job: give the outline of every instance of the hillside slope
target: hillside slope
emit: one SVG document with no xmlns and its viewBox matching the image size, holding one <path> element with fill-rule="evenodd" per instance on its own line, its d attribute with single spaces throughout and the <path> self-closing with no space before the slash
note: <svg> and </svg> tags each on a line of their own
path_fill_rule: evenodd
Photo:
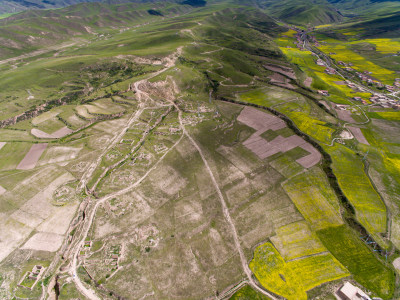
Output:
<svg viewBox="0 0 400 300">
<path fill-rule="evenodd" d="M 135 26 L 145 23 L 152 22 L 164 17 L 172 17 L 189 11 L 193 7 L 189 5 L 180 5 L 173 2 L 165 1 L 166 2 L 154 4 L 126 3 L 112 5 L 101 3 L 83 3 L 65 8 L 61 10 L 32 10 L 21 13 L 0 21 L 0 59 L 8 58 L 26 53 L 26 52 L 36 50 L 56 44 L 60 42 L 73 39 L 77 40 L 90 38 L 92 39 L 105 38 L 110 31 L 123 30 L 128 27 Z M 156 9 L 161 14 L 153 14 Z"/>
<path fill-rule="evenodd" d="M 281 1 L 267 0 L 256 0 L 252 2 L 259 7 L 263 8 L 271 15 L 289 23 L 298 24 L 307 24 L 318 25 L 338 22 L 343 19 L 342 15 L 331 5 L 327 1 L 321 0 L 307 0 L 303 1 L 297 0 L 285 0 Z"/>
</svg>

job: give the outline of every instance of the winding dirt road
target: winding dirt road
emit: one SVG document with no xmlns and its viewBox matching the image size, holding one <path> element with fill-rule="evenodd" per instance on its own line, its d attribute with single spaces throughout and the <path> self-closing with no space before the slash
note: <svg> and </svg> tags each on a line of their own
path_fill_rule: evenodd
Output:
<svg viewBox="0 0 400 300">
<path fill-rule="evenodd" d="M 91 209 L 84 221 L 80 235 L 80 240 L 76 242 L 74 249 L 70 252 L 73 253 L 72 260 L 69 272 L 78 290 L 86 297 L 91 300 L 101 300 L 95 291 L 85 286 L 80 279 L 77 272 L 79 265 L 78 256 L 94 220 L 97 210 L 105 201 L 129 192 L 141 184 L 154 169 L 157 168 L 169 152 L 175 148 L 181 141 L 186 136 L 196 149 L 201 157 L 204 164 L 219 198 L 224 216 L 231 229 L 232 234 L 235 246 L 239 255 L 242 267 L 247 279 L 246 281 L 256 290 L 272 299 L 276 299 L 275 297 L 260 287 L 256 282 L 253 277 L 246 258 L 241 246 L 238 234 L 234 223 L 230 215 L 226 202 L 212 170 L 203 151 L 198 144 L 188 132 L 183 123 L 182 116 L 182 112 L 175 102 L 170 102 L 178 110 L 178 117 L 182 134 L 181 136 L 168 151 L 163 154 L 160 158 L 141 178 L 131 185 L 123 189 L 105 196 L 97 200 Z M 127 124 L 121 132 L 112 139 L 110 144 L 105 149 L 96 161 L 90 166 L 80 182 L 80 187 L 84 188 L 91 177 L 94 171 L 100 163 L 104 155 L 122 138 L 126 131 L 139 116 L 145 108 L 143 107 L 144 99 L 152 99 L 149 95 L 140 89 L 140 85 L 148 79 L 135 82 L 134 87 L 140 106 L 136 113 L 132 115 Z M 168 61 L 165 68 L 155 73 L 150 78 L 154 77 L 165 71 L 175 65 L 177 56 L 175 54 L 175 59 Z M 176 53 L 180 54 L 183 48 L 179 48 Z"/>
</svg>

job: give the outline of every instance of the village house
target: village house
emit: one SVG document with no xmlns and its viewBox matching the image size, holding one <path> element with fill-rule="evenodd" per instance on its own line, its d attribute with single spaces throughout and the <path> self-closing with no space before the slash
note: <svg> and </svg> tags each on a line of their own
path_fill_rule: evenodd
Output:
<svg viewBox="0 0 400 300">
<path fill-rule="evenodd" d="M 363 99 L 361 97 L 355 96 L 354 98 L 353 96 L 353 100 L 358 101 L 362 101 Z"/>
<path fill-rule="evenodd" d="M 326 90 L 318 90 L 318 93 L 321 95 L 325 96 L 329 96 L 329 92 Z"/>
<path fill-rule="evenodd" d="M 332 75 L 336 73 L 334 69 L 333 68 L 329 68 L 329 67 L 325 69 L 325 73 L 330 74 L 328 75 Z"/>
<path fill-rule="evenodd" d="M 345 300 L 372 300 L 369 296 L 360 289 L 349 282 L 346 282 L 337 292 L 336 294 L 338 295 L 340 299 Z"/>
<path fill-rule="evenodd" d="M 348 87 L 354 89 L 354 90 L 358 88 L 357 87 L 354 83 L 351 83 L 347 84 Z"/>
<path fill-rule="evenodd" d="M 346 105 L 337 104 L 335 107 L 336 109 L 341 110 L 346 110 L 348 106 Z"/>
</svg>

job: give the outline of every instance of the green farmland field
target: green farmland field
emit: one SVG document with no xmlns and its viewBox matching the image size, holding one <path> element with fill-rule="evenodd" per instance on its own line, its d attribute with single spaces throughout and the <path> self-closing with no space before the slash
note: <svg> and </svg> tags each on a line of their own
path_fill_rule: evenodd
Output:
<svg viewBox="0 0 400 300">
<path fill-rule="evenodd" d="M 357 236 L 344 226 L 340 226 L 338 227 L 331 227 L 317 232 L 317 234 L 323 243 L 328 249 L 353 275 L 355 280 L 379 296 L 385 299 L 392 299 L 395 277 L 394 272 L 380 262 L 366 245 Z"/>
<path fill-rule="evenodd" d="M 325 254 L 313 256 L 288 262 L 285 262 L 278 252 L 271 243 L 266 243 L 256 248 L 254 257 L 250 264 L 251 269 L 257 278 L 264 287 L 269 290 L 290 300 L 295 300 L 307 299 L 306 291 L 311 289 L 321 284 L 348 276 L 349 274 L 345 268 L 330 254 Z"/>
</svg>

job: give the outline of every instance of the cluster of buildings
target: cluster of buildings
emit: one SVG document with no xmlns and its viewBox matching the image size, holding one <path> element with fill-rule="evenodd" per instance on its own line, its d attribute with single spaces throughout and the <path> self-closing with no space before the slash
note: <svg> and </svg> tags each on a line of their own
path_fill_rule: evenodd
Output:
<svg viewBox="0 0 400 300">
<path fill-rule="evenodd" d="M 354 83 L 348 80 L 346 80 L 346 85 L 354 91 L 360 91 L 359 87 Z"/>
<path fill-rule="evenodd" d="M 383 95 L 374 94 L 369 100 L 373 103 L 377 104 L 384 108 L 391 108 L 400 109 L 400 103 L 397 101 L 389 98 Z"/>
<path fill-rule="evenodd" d="M 387 85 L 385 86 L 388 91 L 391 92 L 396 92 L 400 91 L 400 78 L 396 78 L 393 84 L 393 86 L 389 85 Z"/>
<path fill-rule="evenodd" d="M 350 63 L 346 63 L 342 61 L 338 61 L 337 63 L 339 63 L 337 64 L 345 68 L 346 70 L 351 71 L 356 71 L 352 68 L 351 68 L 353 65 L 353 63 L 349 62 Z"/>
<path fill-rule="evenodd" d="M 302 37 L 302 36 L 301 32 L 300 32 L 295 29 L 293 29 L 297 31 L 297 32 L 295 36 L 296 40 L 294 43 L 301 51 L 307 50 L 304 47 L 304 42 L 301 37 Z"/>
<path fill-rule="evenodd" d="M 400 103 L 397 101 L 380 94 L 375 94 L 369 98 L 369 101 L 373 104 L 374 104 L 378 105 L 384 108 L 389 108 L 400 109 Z M 368 103 L 363 99 L 360 97 L 356 96 L 352 98 L 352 99 L 356 101 L 362 102 L 362 104 L 367 105 Z"/>
<path fill-rule="evenodd" d="M 320 45 L 320 44 L 316 38 L 315 36 L 310 36 L 310 42 L 311 42 L 315 45 L 313 46 L 319 47 Z"/>
<path fill-rule="evenodd" d="M 379 81 L 372 78 L 372 77 L 369 75 L 373 73 L 368 71 L 360 72 L 356 71 L 355 74 L 361 81 L 365 82 L 370 85 L 373 85 L 380 89 L 385 89 L 389 92 L 396 92 L 400 90 L 400 78 L 396 78 L 394 84 L 392 85 L 386 85 Z M 355 71 L 355 70 L 349 67 L 344 68 L 348 71 Z M 343 63 L 342 66 L 344 63 L 342 62 L 338 62 L 338 65 L 339 64 Z M 349 86 L 352 87 L 356 87 L 353 83 L 354 86 Z"/>
<path fill-rule="evenodd" d="M 336 74 L 336 70 L 334 68 L 328 67 L 327 67 L 324 72 L 330 75 L 332 75 Z"/>
</svg>

